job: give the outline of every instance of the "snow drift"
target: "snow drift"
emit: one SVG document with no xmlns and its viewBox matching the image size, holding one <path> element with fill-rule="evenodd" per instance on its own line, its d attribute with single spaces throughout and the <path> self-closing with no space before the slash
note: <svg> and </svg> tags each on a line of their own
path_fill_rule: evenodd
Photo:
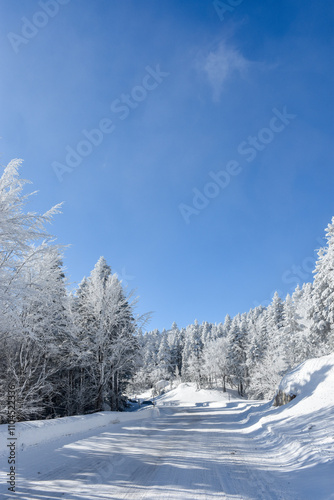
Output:
<svg viewBox="0 0 334 500">
<path fill-rule="evenodd" d="M 295 397 L 299 396 L 298 402 L 303 398 L 312 399 L 312 409 L 319 408 L 326 406 L 330 406 L 334 405 L 334 394 L 333 390 L 334 384 L 334 353 L 329 355 L 318 358 L 309 359 L 298 366 L 288 374 L 284 376 L 279 386 L 279 391 L 291 397 Z"/>
<path fill-rule="evenodd" d="M 157 411 L 153 408 L 145 408 L 136 412 L 113 412 L 109 411 L 96 413 L 89 415 L 72 416 L 46 420 L 40 420 L 15 423 L 15 433 L 21 450 L 27 447 L 36 445 L 50 441 L 59 439 L 65 436 L 69 436 L 83 433 L 94 429 L 98 429 L 112 424 L 116 424 L 134 420 L 140 420 L 150 416 L 155 418 Z M 0 454 L 7 452 L 6 447 L 8 436 L 8 425 L 3 423 L 0 427 Z"/>
</svg>

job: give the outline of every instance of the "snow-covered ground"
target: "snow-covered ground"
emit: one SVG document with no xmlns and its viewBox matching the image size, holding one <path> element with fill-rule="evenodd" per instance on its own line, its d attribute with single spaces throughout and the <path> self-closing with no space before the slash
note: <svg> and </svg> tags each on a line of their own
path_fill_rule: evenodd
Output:
<svg viewBox="0 0 334 500">
<path fill-rule="evenodd" d="M 213 389 L 209 390 L 205 389 L 197 390 L 195 384 L 191 383 L 182 383 L 174 389 L 161 396 L 157 397 L 155 401 L 158 406 L 191 406 L 200 407 L 207 406 L 224 405 L 228 401 L 238 399 L 237 391 L 230 390 L 224 393 L 221 389 Z"/>
<path fill-rule="evenodd" d="M 150 407 L 131 414 L 106 412 L 84 417 L 71 417 L 51 421 L 16 424 L 17 434 L 17 462 L 16 493 L 8 495 L 6 480 L 8 451 L 2 452 L 0 498 L 19 498 L 23 500 L 49 500 L 62 498 L 67 500 L 140 499 L 211 500 L 215 499 L 246 500 L 334 500 L 334 354 L 315 360 L 309 360 L 283 379 L 281 389 L 299 395 L 286 406 L 274 407 L 268 402 L 239 400 L 233 392 L 224 393 L 219 390 L 197 390 L 193 384 L 183 384 L 157 399 L 157 408 Z M 0 426 L 0 442 L 2 451 L 7 437 L 7 426 Z"/>
</svg>

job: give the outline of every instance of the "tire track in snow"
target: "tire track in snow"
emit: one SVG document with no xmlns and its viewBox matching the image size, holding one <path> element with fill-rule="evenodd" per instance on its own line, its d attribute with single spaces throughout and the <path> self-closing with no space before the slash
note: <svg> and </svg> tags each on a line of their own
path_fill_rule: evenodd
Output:
<svg viewBox="0 0 334 500">
<path fill-rule="evenodd" d="M 159 418 L 128 422 L 121 425 L 104 428 L 103 432 L 59 445 L 52 453 L 52 464 L 41 463 L 38 458 L 38 448 L 22 454 L 33 458 L 33 467 L 26 466 L 24 490 L 24 500 L 32 500 L 64 498 L 70 500 L 167 500 L 300 500 L 272 475 L 273 462 L 269 461 L 267 465 L 263 459 L 264 446 L 261 447 L 261 440 L 255 445 L 251 437 L 244 432 L 247 421 L 245 414 L 249 405 L 237 405 L 219 408 L 201 407 L 194 408 L 170 407 L 161 408 Z"/>
</svg>

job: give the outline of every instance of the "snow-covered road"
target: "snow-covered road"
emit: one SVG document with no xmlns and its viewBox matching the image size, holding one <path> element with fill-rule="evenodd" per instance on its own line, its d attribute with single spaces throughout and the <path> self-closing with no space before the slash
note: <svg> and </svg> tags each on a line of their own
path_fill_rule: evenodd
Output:
<svg viewBox="0 0 334 500">
<path fill-rule="evenodd" d="M 194 407 L 163 406 L 152 412 L 160 412 L 159 417 L 136 420 L 101 428 L 101 432 L 90 431 L 80 435 L 62 437 L 60 440 L 29 447 L 19 454 L 19 467 L 20 475 L 17 479 L 17 492 L 14 497 L 26 500 L 48 500 L 60 498 L 70 500 L 134 499 L 172 499 L 185 500 L 224 499 L 295 500 L 299 498 L 283 469 L 279 457 L 275 468 L 272 459 L 273 450 L 264 449 L 265 443 L 257 442 L 257 433 L 247 432 L 247 416 L 252 404 L 238 401 L 215 407 L 200 403 Z"/>
<path fill-rule="evenodd" d="M 239 400 L 234 391 L 196 389 L 194 384 L 182 383 L 157 399 L 158 407 L 143 408 L 133 413 L 102 412 L 88 415 L 18 423 L 15 428 L 16 442 L 16 493 L 8 493 L 8 425 L 0 425 L 0 499 L 11 498 L 23 500 L 114 500 L 118 499 L 211 500 L 334 500 L 334 354 L 306 361 L 283 378 L 279 389 L 297 395 L 287 406 L 275 407 L 269 402 Z"/>
</svg>

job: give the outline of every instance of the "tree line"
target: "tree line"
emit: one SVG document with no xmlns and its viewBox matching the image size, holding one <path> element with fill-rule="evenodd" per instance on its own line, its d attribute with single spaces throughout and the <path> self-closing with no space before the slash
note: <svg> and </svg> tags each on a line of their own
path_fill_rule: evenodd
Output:
<svg viewBox="0 0 334 500">
<path fill-rule="evenodd" d="M 266 307 L 260 306 L 231 318 L 228 314 L 223 323 L 215 324 L 204 322 L 200 324 L 196 321 L 185 328 L 179 328 L 174 322 L 170 330 L 143 332 L 139 338 L 141 353 L 141 365 L 130 383 L 133 393 L 152 387 L 160 380 L 176 380 L 196 383 L 198 388 L 218 386 L 226 390 L 226 384 L 237 389 L 240 395 L 260 399 L 273 397 L 281 377 L 300 363 L 310 358 L 328 354 L 334 351 L 334 216 L 326 231 L 326 245 L 319 250 L 314 272 L 314 279 L 312 283 L 305 283 L 302 287 L 298 285 L 292 295 L 288 294 L 283 301 L 276 291 L 270 304 Z"/>
</svg>

